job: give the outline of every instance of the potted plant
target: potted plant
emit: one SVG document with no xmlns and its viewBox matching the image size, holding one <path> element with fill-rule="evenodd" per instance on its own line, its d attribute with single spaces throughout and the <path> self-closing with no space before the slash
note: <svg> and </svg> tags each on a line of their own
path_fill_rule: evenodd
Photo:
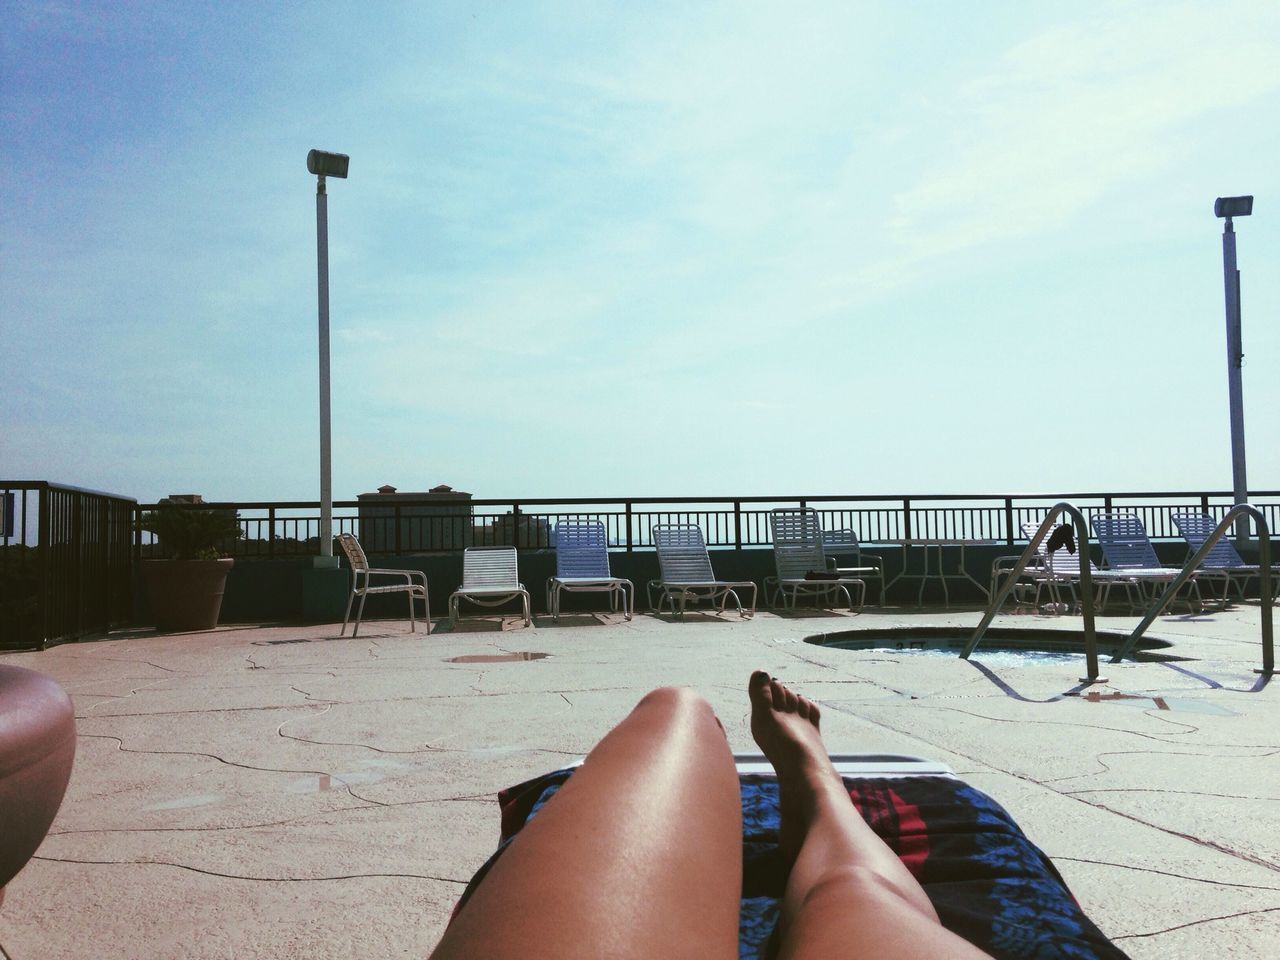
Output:
<svg viewBox="0 0 1280 960">
<path fill-rule="evenodd" d="M 168 631 L 209 630 L 217 625 L 226 581 L 235 560 L 223 555 L 223 547 L 242 534 L 237 511 L 163 503 L 156 510 L 145 513 L 141 519 L 142 529 L 156 536 L 159 550 L 167 559 L 142 560 L 142 568 L 152 612 L 158 629 Z"/>
</svg>

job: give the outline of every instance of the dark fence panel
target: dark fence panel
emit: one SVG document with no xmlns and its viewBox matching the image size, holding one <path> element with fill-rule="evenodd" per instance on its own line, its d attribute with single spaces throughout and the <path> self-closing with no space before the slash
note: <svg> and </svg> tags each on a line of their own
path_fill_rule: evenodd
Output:
<svg viewBox="0 0 1280 960">
<path fill-rule="evenodd" d="M 105 630 L 129 620 L 132 613 L 132 539 L 138 511 L 136 500 L 41 481 L 21 482 L 0 481 L 0 620 L 0 648 L 41 647 Z"/>
</svg>

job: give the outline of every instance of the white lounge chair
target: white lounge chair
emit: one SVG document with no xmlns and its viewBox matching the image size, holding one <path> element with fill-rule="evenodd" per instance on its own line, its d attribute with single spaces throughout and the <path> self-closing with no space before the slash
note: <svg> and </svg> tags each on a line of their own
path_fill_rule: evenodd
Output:
<svg viewBox="0 0 1280 960">
<path fill-rule="evenodd" d="M 1071 553 L 1064 544 L 1050 552 L 1047 545 L 1052 535 L 1052 530 L 1038 546 L 1034 566 L 1027 566 L 1022 577 L 1030 582 L 1015 587 L 1014 593 L 1019 605 L 1031 594 L 1030 604 L 1034 610 L 1042 610 L 1040 600 L 1046 590 L 1055 613 L 1065 609 L 1078 612 L 1080 606 L 1074 589 L 1080 581 L 1084 549 L 1081 544 Z M 1091 577 L 1100 606 L 1106 606 L 1112 587 L 1121 585 L 1129 596 L 1131 606 L 1135 605 L 1133 592 L 1139 588 L 1136 579 L 1121 572 L 1100 569 L 1089 559 L 1089 568 Z M 1041 522 L 1028 522 L 1021 525 L 1022 536 L 1029 541 L 1038 531 Z M 996 569 L 993 575 L 993 590 L 998 588 L 995 578 L 1010 568 Z M 1064 602 L 1060 590 L 1064 586 L 1069 593 L 1070 603 Z M 998 565 L 1007 558 L 998 558 Z"/>
<path fill-rule="evenodd" d="M 349 533 L 342 533 L 336 538 L 348 561 L 351 574 L 351 589 L 340 635 L 344 635 L 346 626 L 349 621 L 352 604 L 356 596 L 360 599 L 352 638 L 357 637 L 367 594 L 407 593 L 412 633 L 416 628 L 414 601 L 421 600 L 424 605 L 423 617 L 428 635 L 431 629 L 429 597 L 425 573 L 416 570 L 384 569 L 371 568 L 367 558 L 357 538 Z M 370 583 L 373 577 L 387 578 L 391 577 L 404 582 L 374 586 Z"/>
<path fill-rule="evenodd" d="M 842 595 L 851 612 L 855 609 L 850 590 L 856 589 L 858 596 L 857 609 L 861 609 L 865 600 L 865 582 L 861 579 L 834 572 L 824 552 L 821 526 L 817 511 L 811 508 L 778 508 L 770 512 L 776 574 L 763 581 L 767 602 L 777 607 L 779 599 L 783 608 L 794 609 L 799 598 L 812 597 L 824 607 L 834 607 L 836 598 Z"/>
<path fill-rule="evenodd" d="M 649 605 L 661 614 L 664 603 L 670 603 L 672 614 L 678 612 L 683 620 L 687 601 L 705 599 L 719 604 L 719 612 L 723 613 L 729 599 L 733 599 L 739 615 L 745 617 L 754 615 L 757 597 L 757 585 L 751 581 L 722 581 L 715 577 L 701 529 L 696 524 L 659 524 L 652 528 L 653 541 L 657 552 L 661 577 L 648 583 Z M 745 612 L 736 590 L 750 587 L 751 593 L 750 613 Z"/>
<path fill-rule="evenodd" d="M 634 584 L 630 580 L 613 576 L 610 569 L 607 541 L 604 524 L 597 520 L 561 520 L 555 526 L 556 575 L 547 581 L 547 608 L 555 621 L 559 618 L 561 592 L 605 592 L 609 594 L 611 610 L 617 610 L 620 601 L 625 620 L 631 620 L 634 607 Z M 628 606 L 628 590 L 631 594 Z"/>
<path fill-rule="evenodd" d="M 1163 587 L 1178 576 L 1179 569 L 1162 565 L 1139 517 L 1131 513 L 1105 513 L 1093 515 L 1090 519 L 1092 529 L 1101 546 L 1108 570 L 1132 579 L 1137 587 L 1138 603 L 1131 596 L 1130 605 L 1136 610 L 1155 597 Z M 1195 598 L 1185 600 L 1194 610 L 1204 607 L 1197 579 L 1197 572 L 1186 583 L 1187 592 Z"/>
<path fill-rule="evenodd" d="M 1261 569 L 1259 565 L 1246 563 L 1228 538 L 1224 536 L 1218 540 L 1200 565 L 1199 570 L 1207 574 L 1220 576 L 1222 580 L 1222 592 L 1219 600 L 1224 607 L 1228 601 L 1229 587 L 1234 583 L 1241 597 L 1244 597 L 1247 580 L 1260 577 Z M 1205 513 L 1173 513 L 1172 519 L 1192 553 L 1200 549 L 1217 528 L 1219 521 Z M 1280 564 L 1272 565 L 1273 576 L 1280 575 Z"/>
<path fill-rule="evenodd" d="M 529 594 L 519 580 L 516 548 L 512 547 L 472 547 L 463 551 L 463 581 L 460 587 L 452 593 L 449 599 L 449 615 L 451 624 L 457 624 L 459 601 L 465 599 L 482 606 L 495 607 L 515 599 L 521 599 L 524 624 L 528 626 L 532 624 Z"/>
<path fill-rule="evenodd" d="M 857 578 L 865 582 L 872 580 L 878 581 L 879 591 L 877 595 L 879 605 L 883 606 L 885 602 L 885 587 L 884 562 L 881 556 L 867 553 L 862 550 L 857 532 L 850 528 L 839 528 L 831 531 L 822 531 L 822 541 L 824 554 L 833 555 L 829 567 L 842 576 Z M 851 558 L 852 562 L 843 564 L 840 562 L 843 557 Z"/>
</svg>

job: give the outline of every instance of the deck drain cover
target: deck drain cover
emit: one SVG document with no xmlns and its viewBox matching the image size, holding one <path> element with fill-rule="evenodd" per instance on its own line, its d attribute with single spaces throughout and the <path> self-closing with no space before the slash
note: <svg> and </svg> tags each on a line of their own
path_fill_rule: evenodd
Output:
<svg viewBox="0 0 1280 960">
<path fill-rule="evenodd" d="M 446 662 L 463 663 L 481 663 L 531 661 L 546 658 L 549 654 L 540 652 L 516 651 L 507 653 L 495 654 L 473 654 L 448 658 Z"/>
</svg>

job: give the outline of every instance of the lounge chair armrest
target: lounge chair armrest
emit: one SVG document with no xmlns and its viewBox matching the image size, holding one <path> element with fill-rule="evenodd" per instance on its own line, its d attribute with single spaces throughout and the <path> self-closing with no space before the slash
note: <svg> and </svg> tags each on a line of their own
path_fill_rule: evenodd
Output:
<svg viewBox="0 0 1280 960">
<path fill-rule="evenodd" d="M 408 570 L 399 570 L 368 568 L 365 572 L 370 578 L 374 576 L 381 576 L 403 578 L 407 584 L 413 585 L 413 579 L 415 574 L 422 577 L 425 584 L 425 574 L 420 571 Z"/>
</svg>

